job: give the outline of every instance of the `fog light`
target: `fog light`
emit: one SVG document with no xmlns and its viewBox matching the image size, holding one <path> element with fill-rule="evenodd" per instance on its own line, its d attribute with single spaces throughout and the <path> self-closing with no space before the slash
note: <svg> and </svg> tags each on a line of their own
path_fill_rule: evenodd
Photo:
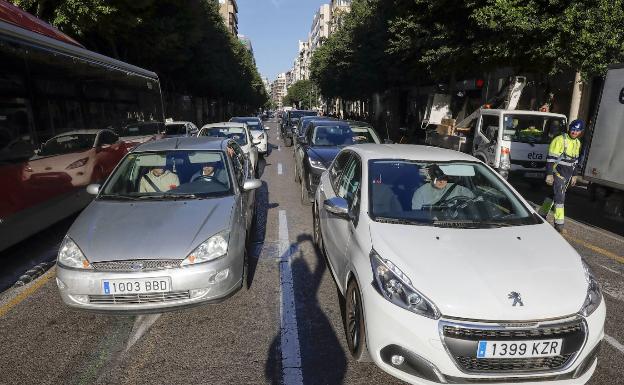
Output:
<svg viewBox="0 0 624 385">
<path fill-rule="evenodd" d="M 56 281 L 57 285 L 61 290 L 65 289 L 66 286 L 65 285 L 57 276 Z"/>
<path fill-rule="evenodd" d="M 398 366 L 402 365 L 404 363 L 405 359 L 402 355 L 394 355 L 391 357 L 391 361 L 393 365 Z"/>
<path fill-rule="evenodd" d="M 84 303 L 88 303 L 89 300 L 88 295 L 70 295 L 70 298 L 77 302 Z"/>
<path fill-rule="evenodd" d="M 192 298 L 196 298 L 204 296 L 210 291 L 210 288 L 201 288 L 199 289 L 194 289 L 190 290 L 190 297 Z"/>
</svg>

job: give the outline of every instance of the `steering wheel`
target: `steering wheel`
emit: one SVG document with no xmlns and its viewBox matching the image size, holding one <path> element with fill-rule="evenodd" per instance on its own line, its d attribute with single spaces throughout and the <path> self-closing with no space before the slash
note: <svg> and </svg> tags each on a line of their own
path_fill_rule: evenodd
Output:
<svg viewBox="0 0 624 385">
<path fill-rule="evenodd" d="M 205 175 L 201 175 L 195 179 L 194 182 L 200 181 L 205 182 L 215 182 L 225 187 L 227 187 L 226 183 L 218 179 L 216 176 L 212 175 L 211 176 Z"/>
<path fill-rule="evenodd" d="M 442 208 L 453 208 L 460 205 L 461 204 L 469 201 L 473 199 L 473 197 L 464 196 L 462 195 L 457 195 L 459 196 L 455 196 L 448 198 L 447 197 L 444 201 L 438 202 L 434 205 L 441 207 Z"/>
</svg>

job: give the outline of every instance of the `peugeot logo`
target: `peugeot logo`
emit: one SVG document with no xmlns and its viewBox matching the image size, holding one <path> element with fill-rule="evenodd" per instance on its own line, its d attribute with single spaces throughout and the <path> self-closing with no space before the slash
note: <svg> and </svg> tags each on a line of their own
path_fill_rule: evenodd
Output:
<svg viewBox="0 0 624 385">
<path fill-rule="evenodd" d="M 130 269 L 134 271 L 142 270 L 143 268 L 143 263 L 134 263 L 130 265 Z"/>
<path fill-rule="evenodd" d="M 512 306 L 515 307 L 518 303 L 519 305 L 520 306 L 524 306 L 522 301 L 520 293 L 516 292 L 510 292 L 508 295 L 508 299 L 512 299 L 513 301 L 513 302 Z"/>
</svg>

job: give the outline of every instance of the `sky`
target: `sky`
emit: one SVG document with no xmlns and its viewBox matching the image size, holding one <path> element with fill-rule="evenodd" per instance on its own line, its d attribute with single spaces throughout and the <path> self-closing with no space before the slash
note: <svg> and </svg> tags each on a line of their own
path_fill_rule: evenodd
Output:
<svg viewBox="0 0 624 385">
<path fill-rule="evenodd" d="M 298 40 L 306 40 L 311 28 L 314 15 L 323 3 L 330 3 L 327 0 L 237 0 L 238 7 L 239 33 L 245 35 L 251 40 L 258 69 L 261 75 L 268 78 L 272 82 L 280 72 L 285 72 L 293 67 L 293 61 L 298 52 Z"/>
</svg>

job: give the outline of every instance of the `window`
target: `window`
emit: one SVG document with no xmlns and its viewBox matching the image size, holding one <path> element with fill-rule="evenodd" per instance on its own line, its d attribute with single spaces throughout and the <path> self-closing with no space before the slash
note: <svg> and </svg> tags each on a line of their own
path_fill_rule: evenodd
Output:
<svg viewBox="0 0 624 385">
<path fill-rule="evenodd" d="M 349 207 L 352 209 L 358 205 L 359 201 L 359 193 L 361 182 L 361 170 L 360 161 L 356 156 L 352 156 L 347 163 L 338 184 L 338 190 L 336 195 L 345 199 L 349 203 Z"/>
<path fill-rule="evenodd" d="M 481 131 L 490 141 L 495 140 L 498 136 L 499 120 L 499 116 L 485 115 L 482 118 Z"/>
<path fill-rule="evenodd" d="M 108 131 L 104 131 L 100 133 L 98 146 L 99 145 L 111 145 L 117 142 L 118 140 L 118 136 L 113 133 Z"/>
<path fill-rule="evenodd" d="M 351 154 L 349 151 L 345 151 L 341 153 L 337 157 L 333 162 L 329 170 L 329 177 L 332 185 L 335 191 L 339 190 L 338 189 L 338 179 L 342 173 L 347 163 L 351 156 Z"/>
<path fill-rule="evenodd" d="M 231 158 L 234 170 L 235 178 L 241 186 L 244 182 L 246 175 L 246 168 L 247 166 L 246 157 L 239 145 L 235 142 L 231 142 L 228 145 L 228 154 Z"/>
</svg>

